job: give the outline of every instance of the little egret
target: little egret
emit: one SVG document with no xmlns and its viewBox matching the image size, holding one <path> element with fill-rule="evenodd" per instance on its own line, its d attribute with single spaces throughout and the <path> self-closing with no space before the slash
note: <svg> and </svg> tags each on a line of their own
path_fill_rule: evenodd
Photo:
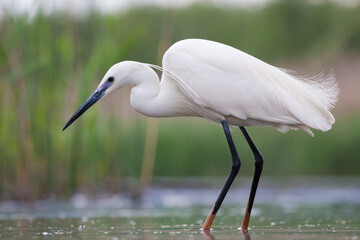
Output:
<svg viewBox="0 0 360 240">
<path fill-rule="evenodd" d="M 184 116 L 201 117 L 222 125 L 232 157 L 232 165 L 229 175 L 211 211 L 204 224 L 202 229 L 209 229 L 229 189 L 241 166 L 241 162 L 236 149 L 228 125 L 239 126 L 255 157 L 255 169 L 250 193 L 241 228 L 247 230 L 254 200 L 263 165 L 263 158 L 247 132 L 244 126 L 272 126 L 282 132 L 292 129 L 301 129 L 313 136 L 311 128 L 328 131 L 336 120 L 330 112 L 337 100 L 338 90 L 335 78 L 332 74 L 306 78 L 293 76 L 288 71 L 274 67 L 248 54 L 229 46 L 213 41 L 197 39 L 187 39 L 178 42 L 173 45 L 165 52 L 162 63 L 162 68 L 151 64 L 129 61 L 123 61 L 112 66 L 105 75 L 96 90 L 74 114 L 66 124 L 63 131 L 88 109 L 99 100 L 117 89 L 126 86 L 132 86 L 130 99 L 132 107 L 139 113 L 152 117 L 167 117 Z M 162 70 L 161 82 L 153 69 Z"/>
</svg>

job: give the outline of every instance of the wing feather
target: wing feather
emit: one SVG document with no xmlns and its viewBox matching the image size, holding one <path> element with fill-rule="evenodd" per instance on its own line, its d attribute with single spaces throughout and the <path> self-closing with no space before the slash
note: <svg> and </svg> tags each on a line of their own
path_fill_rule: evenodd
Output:
<svg viewBox="0 0 360 240">
<path fill-rule="evenodd" d="M 292 76 L 288 72 L 270 65 L 241 51 L 223 44 L 205 40 L 190 39 L 181 41 L 175 44 L 165 53 L 163 61 L 163 69 L 169 76 L 180 84 L 185 94 L 197 104 L 203 108 L 209 109 L 225 117 L 230 116 L 236 117 L 246 123 L 247 119 L 257 120 L 268 125 L 277 126 L 279 130 L 284 131 L 288 128 L 302 129 L 310 134 L 309 127 L 325 131 L 329 130 L 334 122 L 334 118 L 329 110 L 336 103 L 338 90 L 333 73 L 327 76 L 321 75 L 311 78 L 299 78 Z"/>
</svg>

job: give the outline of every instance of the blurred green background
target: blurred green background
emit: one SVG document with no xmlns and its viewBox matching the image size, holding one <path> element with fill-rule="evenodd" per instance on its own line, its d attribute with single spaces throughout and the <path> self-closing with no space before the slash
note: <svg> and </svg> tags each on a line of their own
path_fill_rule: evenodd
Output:
<svg viewBox="0 0 360 240">
<path fill-rule="evenodd" d="M 90 193 L 101 191 L 117 192 L 123 189 L 123 180 L 128 176 L 138 177 L 141 172 L 148 119 L 132 111 L 129 105 L 129 89 L 122 90 L 97 104 L 65 132 L 60 131 L 68 119 L 93 91 L 109 67 L 122 60 L 132 60 L 159 64 L 159 58 L 169 44 L 185 38 L 203 38 L 217 41 L 236 47 L 278 67 L 294 69 L 300 75 L 312 75 L 333 69 L 340 85 L 340 98 L 334 112 L 337 121 L 332 130 L 326 133 L 315 131 L 314 139 L 303 132 L 292 131 L 284 135 L 274 129 L 263 127 L 247 128 L 265 159 L 263 175 L 360 175 L 360 169 L 360 13 L 359 5 L 349 7 L 326 1 L 315 3 L 300 0 L 290 1 L 274 1 L 261 7 L 247 8 L 220 7 L 203 3 L 179 8 L 139 7 L 115 14 L 101 14 L 94 11 L 79 17 L 66 13 L 38 14 L 30 18 L 26 14 L 18 15 L 5 14 L 0 22 L 0 199 L 37 199 L 51 196 L 66 197 L 78 191 Z M 154 176 L 226 176 L 230 167 L 230 154 L 221 128 L 202 119 L 184 119 L 161 119 L 160 123 L 154 171 Z M 243 164 L 240 175 L 251 175 L 253 171 L 253 157 L 239 130 L 235 129 L 233 134 Z"/>
</svg>

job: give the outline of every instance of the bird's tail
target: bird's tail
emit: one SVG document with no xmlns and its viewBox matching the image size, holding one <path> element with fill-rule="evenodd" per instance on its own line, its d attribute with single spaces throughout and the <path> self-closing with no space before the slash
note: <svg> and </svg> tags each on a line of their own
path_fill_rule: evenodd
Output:
<svg viewBox="0 0 360 240">
<path fill-rule="evenodd" d="M 335 105 L 338 99 L 339 92 L 339 88 L 334 74 L 332 70 L 327 74 L 324 74 L 323 72 L 315 76 L 311 77 L 303 77 L 297 78 L 301 81 L 304 82 L 307 87 L 308 85 L 308 89 L 313 92 L 328 111 L 330 111 Z"/>
<path fill-rule="evenodd" d="M 311 135 L 309 127 L 321 130 L 326 131 L 330 130 L 332 125 L 336 121 L 330 111 L 335 105 L 338 99 L 339 89 L 333 71 L 332 71 L 326 75 L 322 73 L 313 77 L 296 77 L 308 91 L 307 97 L 305 101 L 299 104 L 303 105 L 301 112 L 295 111 L 292 113 L 305 125 L 300 128 L 307 132 Z"/>
</svg>

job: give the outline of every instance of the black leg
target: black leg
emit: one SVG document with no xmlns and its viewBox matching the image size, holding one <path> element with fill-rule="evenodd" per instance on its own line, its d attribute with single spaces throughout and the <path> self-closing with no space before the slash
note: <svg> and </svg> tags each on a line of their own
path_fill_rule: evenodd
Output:
<svg viewBox="0 0 360 240">
<path fill-rule="evenodd" d="M 261 174 L 263 166 L 263 158 L 253 142 L 244 127 L 239 127 L 242 132 L 254 155 L 255 159 L 255 170 L 254 174 L 250 193 L 245 213 L 243 221 L 241 227 L 241 229 L 247 229 L 249 224 L 250 217 L 253 204 L 255 198 L 256 192 Z"/>
<path fill-rule="evenodd" d="M 227 193 L 241 166 L 241 162 L 232 139 L 228 124 L 227 124 L 226 120 L 221 120 L 221 123 L 223 127 L 232 156 L 232 166 L 230 172 L 224 185 L 213 207 L 202 228 L 203 229 L 210 229 L 210 228 L 215 217 Z"/>
</svg>

